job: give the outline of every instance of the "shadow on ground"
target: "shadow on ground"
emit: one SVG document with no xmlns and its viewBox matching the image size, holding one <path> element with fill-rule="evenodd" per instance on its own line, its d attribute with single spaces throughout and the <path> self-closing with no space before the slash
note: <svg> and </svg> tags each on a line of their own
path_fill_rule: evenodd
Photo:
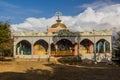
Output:
<svg viewBox="0 0 120 80">
<path fill-rule="evenodd" d="M 35 69 L 31 67 L 31 68 L 26 70 L 24 73 L 20 72 L 6 72 L 0 73 L 0 80 L 119 80 L 120 76 L 120 68 L 118 67 L 108 66 L 104 67 L 98 66 L 100 67 L 89 66 L 91 67 L 85 66 L 75 66 L 59 64 L 49 63 L 47 64 L 43 64 L 46 66 L 48 66 L 52 68 L 54 70 L 52 71 L 39 69 Z"/>
<path fill-rule="evenodd" d="M 1 61 L 5 62 L 11 61 L 15 60 L 11 57 L 1 57 L 0 55 L 0 61 L 3 62 Z"/>
</svg>

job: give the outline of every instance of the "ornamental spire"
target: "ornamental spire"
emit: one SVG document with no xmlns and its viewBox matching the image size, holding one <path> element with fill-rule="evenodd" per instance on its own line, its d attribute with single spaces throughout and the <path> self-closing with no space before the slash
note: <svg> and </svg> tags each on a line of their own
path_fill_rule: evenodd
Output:
<svg viewBox="0 0 120 80">
<path fill-rule="evenodd" d="M 62 14 L 60 11 L 56 12 L 55 16 L 56 15 L 58 18 L 59 19 L 55 21 L 60 22 L 61 22 L 60 17 L 61 15 L 62 17 Z"/>
</svg>

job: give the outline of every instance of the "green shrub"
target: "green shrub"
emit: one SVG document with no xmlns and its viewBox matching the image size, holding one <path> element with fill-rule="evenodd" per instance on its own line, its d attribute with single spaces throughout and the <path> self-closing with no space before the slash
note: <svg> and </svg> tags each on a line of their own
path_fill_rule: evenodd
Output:
<svg viewBox="0 0 120 80">
<path fill-rule="evenodd" d="M 82 62 L 81 58 L 79 57 L 62 57 L 64 58 L 60 58 L 58 61 L 65 64 L 65 63 L 72 64 L 76 64 Z"/>
</svg>

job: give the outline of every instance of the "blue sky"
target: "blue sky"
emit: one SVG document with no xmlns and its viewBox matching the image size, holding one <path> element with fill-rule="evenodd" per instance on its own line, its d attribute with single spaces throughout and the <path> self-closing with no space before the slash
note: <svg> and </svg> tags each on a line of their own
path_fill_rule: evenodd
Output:
<svg viewBox="0 0 120 80">
<path fill-rule="evenodd" d="M 0 21 L 9 21 L 13 30 L 22 31 L 20 30 L 25 30 L 46 31 L 46 28 L 49 27 L 56 22 L 55 12 L 60 11 L 62 12 L 61 20 L 62 18 L 62 23 L 66 24 L 69 27 L 73 30 L 76 31 L 83 31 L 97 29 L 95 30 L 100 30 L 117 28 L 117 30 L 120 30 L 120 0 L 0 0 Z"/>
<path fill-rule="evenodd" d="M 112 3 L 110 2 L 115 3 L 119 3 L 120 1 L 120 0 L 0 0 L 0 21 L 4 21 L 9 20 L 10 22 L 16 24 L 14 23 L 19 23 L 23 22 L 26 18 L 33 17 L 38 18 L 43 17 L 47 18 L 51 17 L 55 15 L 55 12 L 60 11 L 61 11 L 64 16 L 73 16 L 77 15 L 85 10 L 85 7 L 81 7 L 82 5 L 87 4 L 92 4 L 96 2 L 101 2 Z"/>
</svg>

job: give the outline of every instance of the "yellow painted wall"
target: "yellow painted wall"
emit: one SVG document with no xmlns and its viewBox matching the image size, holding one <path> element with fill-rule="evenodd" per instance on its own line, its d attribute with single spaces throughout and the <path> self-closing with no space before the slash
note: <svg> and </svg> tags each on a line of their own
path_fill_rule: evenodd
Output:
<svg viewBox="0 0 120 80">
<path fill-rule="evenodd" d="M 44 47 L 43 49 L 43 47 L 39 45 L 35 45 L 34 48 L 34 55 L 42 55 L 47 53 L 45 49 Z"/>
<path fill-rule="evenodd" d="M 80 50 L 78 51 L 82 54 L 86 54 L 87 52 L 87 50 Z"/>
</svg>

